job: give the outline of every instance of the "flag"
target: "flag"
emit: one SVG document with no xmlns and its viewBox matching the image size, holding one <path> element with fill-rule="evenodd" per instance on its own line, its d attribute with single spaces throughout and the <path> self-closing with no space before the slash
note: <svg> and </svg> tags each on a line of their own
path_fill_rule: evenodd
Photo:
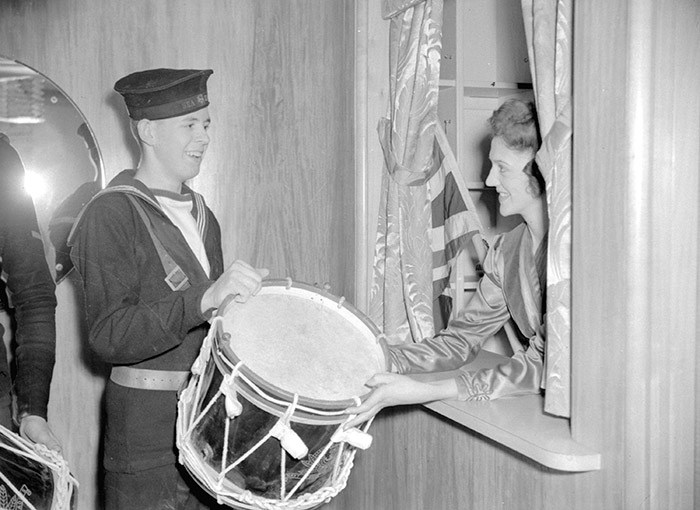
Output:
<svg viewBox="0 0 700 510">
<path fill-rule="evenodd" d="M 433 314 L 435 322 L 435 330 L 438 331 L 447 324 L 452 309 L 452 300 L 446 291 L 450 283 L 451 276 L 459 255 L 464 250 L 473 245 L 474 235 L 481 237 L 482 225 L 465 183 L 459 171 L 455 158 L 439 123 L 436 127 L 436 149 L 441 163 L 437 171 L 428 181 L 428 192 L 431 202 L 432 227 L 430 234 L 433 259 Z"/>
</svg>

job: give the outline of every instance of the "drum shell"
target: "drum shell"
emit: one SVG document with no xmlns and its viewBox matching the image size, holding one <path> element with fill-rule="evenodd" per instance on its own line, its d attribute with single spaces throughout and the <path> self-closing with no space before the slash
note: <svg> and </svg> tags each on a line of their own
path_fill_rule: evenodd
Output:
<svg viewBox="0 0 700 510">
<path fill-rule="evenodd" d="M 236 377 L 236 384 L 239 391 L 238 400 L 242 406 L 242 413 L 231 421 L 229 427 L 227 451 L 227 464 L 229 465 L 256 445 L 276 424 L 284 409 L 262 408 L 260 400 L 251 398 L 255 392 L 244 382 Z M 283 451 L 278 440 L 271 436 L 249 456 L 228 473 L 225 477 L 237 487 L 262 497 L 279 498 L 281 483 L 281 464 Z M 297 412 L 291 419 L 291 427 L 305 443 L 310 452 L 304 459 L 297 460 L 285 453 L 285 492 L 291 491 L 308 470 L 316 458 L 330 442 L 331 437 L 338 427 L 336 423 L 325 423 Z M 202 462 L 216 470 L 220 470 L 224 447 L 226 414 L 224 397 L 220 395 L 194 429 L 190 437 L 191 445 L 200 453 Z M 325 484 L 332 471 L 339 447 L 333 444 L 299 488 L 296 494 L 315 491 Z M 205 405 L 214 397 L 223 379 L 222 373 L 211 364 L 207 376 L 210 380 L 207 393 L 202 401 Z"/>
<path fill-rule="evenodd" d="M 50 510 L 52 506 L 54 487 L 54 479 L 51 470 L 46 466 L 31 459 L 3 449 L 0 453 L 0 471 L 12 483 L 37 510 Z M 23 508 L 22 503 L 11 488 L 6 486 L 3 481 L 0 481 L 0 508 Z M 4 437 L 0 436 L 0 442 L 7 443 Z"/>
<path fill-rule="evenodd" d="M 17 434 L 0 425 L 0 509 L 27 508 L 27 502 L 37 510 L 67 510 L 75 508 L 77 497 L 77 483 L 70 473 L 64 459 L 58 453 L 50 451 L 44 446 L 31 443 Z"/>
<path fill-rule="evenodd" d="M 237 508 L 263 508 L 307 510 L 323 505 L 345 487 L 356 452 L 341 433 L 336 444 L 334 435 L 349 418 L 344 410 L 359 403 L 360 396 L 368 391 L 364 382 L 385 367 L 384 354 L 378 340 L 380 333 L 371 321 L 343 300 L 317 288 L 289 281 L 265 281 L 259 295 L 231 313 L 224 308 L 212 320 L 210 331 L 192 368 L 193 377 L 180 395 L 178 405 L 177 440 L 181 462 L 202 487 L 224 504 Z M 290 443 L 272 436 L 285 423 L 308 448 L 308 453 L 300 459 L 293 458 L 282 449 Z M 345 339 L 343 344 L 330 344 L 338 339 Z M 236 417 L 227 416 L 227 407 Z"/>
</svg>

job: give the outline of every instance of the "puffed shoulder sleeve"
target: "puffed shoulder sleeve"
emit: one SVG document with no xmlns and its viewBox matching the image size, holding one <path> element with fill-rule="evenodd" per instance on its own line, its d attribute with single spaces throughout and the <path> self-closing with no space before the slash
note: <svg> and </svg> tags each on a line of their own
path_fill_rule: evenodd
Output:
<svg viewBox="0 0 700 510">
<path fill-rule="evenodd" d="M 503 292 L 502 279 L 504 264 L 502 249 L 502 236 L 497 236 L 488 252 L 484 262 L 484 275 L 479 282 L 475 293 L 465 306 L 448 324 L 446 328 L 433 337 L 414 344 L 395 346 L 389 346 L 387 350 L 392 371 L 400 373 L 430 372 L 452 370 L 458 368 L 472 360 L 479 351 L 483 342 L 498 331 L 510 317 Z"/>
</svg>

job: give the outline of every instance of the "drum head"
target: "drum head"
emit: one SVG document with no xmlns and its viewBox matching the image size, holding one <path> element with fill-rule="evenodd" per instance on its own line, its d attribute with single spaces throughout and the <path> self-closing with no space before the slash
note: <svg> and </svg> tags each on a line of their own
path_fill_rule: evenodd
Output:
<svg viewBox="0 0 700 510">
<path fill-rule="evenodd" d="M 343 408 L 353 404 L 353 399 L 370 391 L 364 384 L 373 374 L 386 370 L 383 352 L 377 341 L 378 330 L 369 320 L 352 307 L 336 297 L 310 286 L 296 283 L 290 286 L 280 282 L 265 282 L 259 294 L 243 304 L 235 303 L 228 307 L 222 318 L 222 328 L 230 337 L 229 344 L 233 357 L 241 361 L 257 382 L 268 388 L 272 386 L 284 395 L 297 394 L 303 399 L 329 404 L 333 407 Z"/>
</svg>

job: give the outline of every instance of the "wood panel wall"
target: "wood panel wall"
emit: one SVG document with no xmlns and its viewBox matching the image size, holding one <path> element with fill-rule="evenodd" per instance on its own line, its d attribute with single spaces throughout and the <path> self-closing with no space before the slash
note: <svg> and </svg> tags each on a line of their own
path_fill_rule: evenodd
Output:
<svg viewBox="0 0 700 510">
<path fill-rule="evenodd" d="M 48 75 L 75 101 L 94 130 L 104 159 L 108 178 L 137 162 L 136 146 L 126 129 L 126 118 L 121 98 L 111 90 L 115 81 L 127 73 L 151 67 L 211 68 L 215 71 L 209 81 L 213 138 L 200 175 L 192 184 L 204 196 L 222 224 L 224 258 L 231 263 L 236 257 L 270 269 L 273 277 L 331 285 L 331 292 L 354 299 L 354 178 L 352 109 L 353 5 L 349 0 L 301 0 L 290 2 L 248 0 L 148 0 L 35 0 L 0 2 L 0 54 L 20 61 Z M 66 456 L 80 482 L 80 509 L 97 509 L 100 405 L 105 369 L 84 351 L 80 297 L 74 282 L 67 281 L 58 286 L 58 355 L 50 406 L 50 422 L 64 444 Z"/>
<path fill-rule="evenodd" d="M 699 124 L 698 5 L 692 0 L 622 3 L 593 0 L 575 3 L 575 157 L 573 290 L 574 376 L 574 436 L 603 453 L 603 471 L 570 475 L 549 470 L 420 408 L 387 411 L 373 424 L 374 446 L 359 454 L 347 488 L 325 508 L 401 510 L 507 509 L 692 508 L 698 442 L 694 434 L 698 295 L 697 291 Z M 351 71 L 349 61 L 353 8 L 372 16 L 377 3 L 368 0 L 271 2 L 245 1 L 148 1 L 35 0 L 0 3 L 0 52 L 47 72 L 77 102 L 95 130 L 110 176 L 134 162 L 133 144 L 124 133 L 121 106 L 110 88 L 117 77 L 136 69 L 155 66 L 212 67 L 211 92 L 215 126 L 213 143 L 202 174 L 195 183 L 221 218 L 228 261 L 237 256 L 271 268 L 274 275 L 329 282 L 348 295 L 352 290 L 352 167 Z M 69 286 L 59 288 L 59 360 L 51 405 L 51 419 L 81 480 L 81 508 L 95 508 L 100 368 L 94 364 L 71 365 L 81 354 L 82 337 L 77 296 Z M 374 31 L 366 37 L 368 87 L 382 87 L 382 60 L 372 60 L 372 48 L 382 48 L 387 33 Z M 367 103 L 368 140 L 384 107 L 374 93 Z M 368 143 L 369 160 L 375 149 Z"/>
<path fill-rule="evenodd" d="M 605 453 L 603 476 L 593 493 L 586 496 L 590 505 L 600 500 L 619 508 L 693 508 L 699 505 L 693 494 L 695 457 L 698 451 L 695 439 L 697 295 L 698 255 L 698 171 L 700 167 L 700 4 L 691 0 L 654 2 L 646 0 L 623 5 L 598 1 L 577 3 L 575 41 L 576 60 L 574 130 L 574 273 L 572 315 L 575 325 L 572 357 L 574 361 L 573 435 Z"/>
</svg>

